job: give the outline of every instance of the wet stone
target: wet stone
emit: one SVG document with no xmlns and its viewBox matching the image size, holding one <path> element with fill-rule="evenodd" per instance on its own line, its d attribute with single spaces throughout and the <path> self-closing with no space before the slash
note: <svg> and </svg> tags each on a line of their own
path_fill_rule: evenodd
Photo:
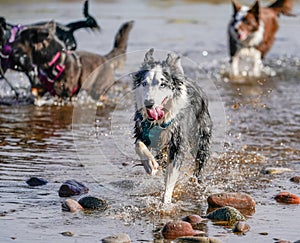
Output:
<svg viewBox="0 0 300 243">
<path fill-rule="evenodd" d="M 244 222 L 240 222 L 240 221 L 236 223 L 233 229 L 233 232 L 236 233 L 245 233 L 249 231 L 250 230 L 250 226 L 246 223 Z"/>
<path fill-rule="evenodd" d="M 234 192 L 230 193 L 222 193 L 214 194 L 208 197 L 207 200 L 209 207 L 216 208 L 220 207 L 229 206 L 233 207 L 237 209 L 251 209 L 255 207 L 256 203 L 253 198 L 249 195 L 245 193 L 241 193 Z"/>
<path fill-rule="evenodd" d="M 70 237 L 74 235 L 74 233 L 69 231 L 66 231 L 61 233 L 63 236 L 67 236 Z"/>
<path fill-rule="evenodd" d="M 26 180 L 26 183 L 30 186 L 40 186 L 45 185 L 49 182 L 48 181 L 42 178 L 34 177 L 29 178 L 31 179 Z"/>
<path fill-rule="evenodd" d="M 59 190 L 59 196 L 62 197 L 67 197 L 71 196 L 84 194 L 88 192 L 89 190 L 86 186 L 79 182 L 75 180 L 68 180 L 62 184 Z"/>
<path fill-rule="evenodd" d="M 202 221 L 206 219 L 204 219 L 200 216 L 196 214 L 191 214 L 193 215 L 189 215 L 181 219 L 183 220 L 181 221 L 185 221 L 191 224 L 192 225 L 198 224 L 202 222 Z"/>
<path fill-rule="evenodd" d="M 130 237 L 126 234 L 123 233 L 119 234 L 111 236 L 106 237 L 102 239 L 102 243 L 129 243 L 131 242 Z"/>
<path fill-rule="evenodd" d="M 291 172 L 292 170 L 288 168 L 282 167 L 268 167 L 264 169 L 263 172 L 265 174 L 281 174 L 285 172 Z"/>
<path fill-rule="evenodd" d="M 171 239 L 169 240 L 175 239 L 179 237 L 186 236 L 192 236 L 201 234 L 205 234 L 205 232 L 196 230 L 194 230 L 191 224 L 187 222 L 180 220 L 176 221 L 171 221 L 165 224 L 163 228 L 162 229 L 162 234 L 165 239 Z"/>
<path fill-rule="evenodd" d="M 207 215 L 206 217 L 213 220 L 220 221 L 228 221 L 232 224 L 238 221 L 244 221 L 246 220 L 244 216 L 238 210 L 234 208 L 229 206 L 225 206 L 225 207 L 220 208 L 213 211 L 208 214 Z"/>
<path fill-rule="evenodd" d="M 300 183 L 300 176 L 295 176 L 291 178 L 290 181 L 297 183 Z"/>
<path fill-rule="evenodd" d="M 62 210 L 65 211 L 71 212 L 71 213 L 83 210 L 83 208 L 78 202 L 73 199 L 67 199 L 66 201 L 62 203 Z"/>
<path fill-rule="evenodd" d="M 277 202 L 289 204 L 300 204 L 300 197 L 296 195 L 289 192 L 281 192 L 275 196 L 275 199 Z"/>
<path fill-rule="evenodd" d="M 84 209 L 96 210 L 100 210 L 103 211 L 107 209 L 108 205 L 107 201 L 102 199 L 90 196 L 85 197 L 81 198 L 78 202 Z"/>
<path fill-rule="evenodd" d="M 177 238 L 174 242 L 179 243 L 222 243 L 222 241 L 216 238 L 206 237 L 201 237 L 194 236 L 190 237 L 181 237 Z"/>
</svg>

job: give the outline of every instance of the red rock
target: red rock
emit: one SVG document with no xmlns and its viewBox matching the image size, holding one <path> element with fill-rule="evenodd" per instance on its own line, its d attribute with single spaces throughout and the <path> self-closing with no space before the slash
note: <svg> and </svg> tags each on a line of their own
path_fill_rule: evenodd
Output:
<svg viewBox="0 0 300 243">
<path fill-rule="evenodd" d="M 171 221 L 164 225 L 163 229 L 162 230 L 162 234 L 165 239 L 171 239 L 169 240 L 175 239 L 179 237 L 186 236 L 192 236 L 200 234 L 205 234 L 205 232 L 196 230 L 193 229 L 191 224 L 187 222 L 178 220 L 180 221 Z"/>
<path fill-rule="evenodd" d="M 201 223 L 204 219 L 198 215 L 196 214 L 192 214 L 194 215 L 189 215 L 183 218 L 182 219 L 182 220 L 187 222 L 193 225 L 196 224 L 197 224 Z"/>
<path fill-rule="evenodd" d="M 254 208 L 256 204 L 256 203 L 253 198 L 249 195 L 245 193 L 239 193 L 233 192 L 231 193 L 222 193 L 214 194 L 208 197 L 207 200 L 209 207 L 217 208 L 218 207 L 230 206 L 235 208 L 238 209 L 247 209 Z"/>
<path fill-rule="evenodd" d="M 289 192 L 281 192 L 275 196 L 275 199 L 277 202 L 291 204 L 300 204 L 300 198 L 296 195 Z"/>
</svg>

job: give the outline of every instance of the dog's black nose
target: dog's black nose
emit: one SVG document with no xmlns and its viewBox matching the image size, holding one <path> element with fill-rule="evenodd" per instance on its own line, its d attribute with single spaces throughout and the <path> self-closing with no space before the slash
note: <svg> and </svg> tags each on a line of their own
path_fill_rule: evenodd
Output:
<svg viewBox="0 0 300 243">
<path fill-rule="evenodd" d="M 148 99 L 150 100 L 146 99 L 144 102 L 145 107 L 148 108 L 152 108 L 154 104 L 155 103 L 153 99 Z"/>
</svg>

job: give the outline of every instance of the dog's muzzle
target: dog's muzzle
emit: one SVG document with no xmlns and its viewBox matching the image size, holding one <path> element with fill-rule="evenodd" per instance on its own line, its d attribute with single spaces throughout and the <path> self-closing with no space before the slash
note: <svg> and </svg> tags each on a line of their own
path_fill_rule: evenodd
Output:
<svg viewBox="0 0 300 243">
<path fill-rule="evenodd" d="M 155 103 L 153 99 L 143 101 L 147 111 L 147 115 L 150 120 L 159 120 L 163 118 L 165 114 L 164 109 L 163 111 L 163 106 L 166 102 L 166 97 L 162 102 L 160 106 L 154 106 L 154 102 Z"/>
</svg>

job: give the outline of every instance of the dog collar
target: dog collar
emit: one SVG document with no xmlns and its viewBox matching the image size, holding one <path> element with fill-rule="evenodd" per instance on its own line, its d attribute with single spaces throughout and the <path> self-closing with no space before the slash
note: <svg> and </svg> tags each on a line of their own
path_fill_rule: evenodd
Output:
<svg viewBox="0 0 300 243">
<path fill-rule="evenodd" d="M 154 123 L 150 120 L 147 118 L 145 121 L 141 122 L 142 130 L 142 141 L 146 144 L 144 145 L 149 146 L 151 143 L 151 141 L 150 137 L 151 137 L 150 133 L 151 129 L 155 128 L 163 130 L 167 128 L 173 123 L 174 119 L 172 119 L 165 123 L 164 121 L 163 123 L 159 125 Z"/>
</svg>

